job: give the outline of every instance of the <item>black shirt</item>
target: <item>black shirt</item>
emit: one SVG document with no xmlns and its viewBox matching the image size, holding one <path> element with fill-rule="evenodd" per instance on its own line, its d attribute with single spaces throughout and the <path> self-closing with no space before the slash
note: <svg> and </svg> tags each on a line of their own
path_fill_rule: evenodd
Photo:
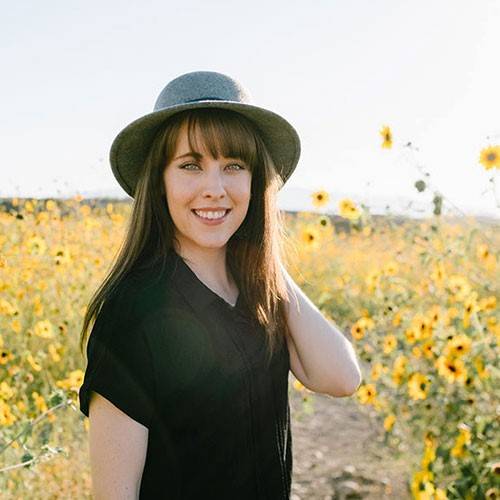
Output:
<svg viewBox="0 0 500 500">
<path fill-rule="evenodd" d="M 292 442 L 288 393 L 289 353 L 284 339 L 268 366 L 266 359 L 264 330 L 250 314 L 240 293 L 236 305 L 232 306 L 204 284 L 175 251 L 171 249 L 165 271 L 125 279 L 100 311 L 91 331 L 87 347 L 88 362 L 83 383 L 79 392 L 80 409 L 87 417 L 90 392 L 95 390 L 132 418 L 149 428 L 147 454 L 140 489 L 140 499 L 212 499 L 265 500 L 289 499 L 292 473 Z"/>
</svg>

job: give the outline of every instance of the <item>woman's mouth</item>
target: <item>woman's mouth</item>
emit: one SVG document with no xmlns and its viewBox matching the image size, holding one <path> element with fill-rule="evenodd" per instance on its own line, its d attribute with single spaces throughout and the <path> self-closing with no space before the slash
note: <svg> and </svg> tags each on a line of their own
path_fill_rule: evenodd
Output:
<svg viewBox="0 0 500 500">
<path fill-rule="evenodd" d="M 216 225 L 222 223 L 227 217 L 231 209 L 217 211 L 195 210 L 193 208 L 192 213 L 203 223 L 209 225 Z"/>
</svg>

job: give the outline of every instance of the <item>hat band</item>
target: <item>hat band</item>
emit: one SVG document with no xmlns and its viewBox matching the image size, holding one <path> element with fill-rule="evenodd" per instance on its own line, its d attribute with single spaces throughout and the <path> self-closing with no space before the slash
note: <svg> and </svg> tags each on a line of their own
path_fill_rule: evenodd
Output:
<svg viewBox="0 0 500 500">
<path fill-rule="evenodd" d="M 201 98 L 200 98 L 189 100 L 184 101 L 184 103 L 197 102 L 197 101 L 210 100 L 224 100 L 224 99 L 217 97 L 203 97 Z"/>
</svg>

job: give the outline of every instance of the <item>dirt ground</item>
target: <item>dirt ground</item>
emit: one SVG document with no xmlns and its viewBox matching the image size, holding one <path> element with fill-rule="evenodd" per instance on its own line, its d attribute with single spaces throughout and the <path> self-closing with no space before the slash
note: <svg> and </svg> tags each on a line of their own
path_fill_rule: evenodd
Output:
<svg viewBox="0 0 500 500">
<path fill-rule="evenodd" d="M 360 411 L 358 404 L 353 398 L 335 398 L 322 394 L 310 393 L 314 412 L 309 414 L 304 413 L 301 393 L 293 389 L 290 396 L 290 405 L 292 425 L 293 463 L 292 495 L 291 500 L 338 500 L 350 498 L 375 499 L 410 499 L 411 495 L 408 488 L 409 464 L 402 458 L 395 458 L 394 453 L 383 444 L 384 429 L 371 418 L 369 413 Z"/>
</svg>

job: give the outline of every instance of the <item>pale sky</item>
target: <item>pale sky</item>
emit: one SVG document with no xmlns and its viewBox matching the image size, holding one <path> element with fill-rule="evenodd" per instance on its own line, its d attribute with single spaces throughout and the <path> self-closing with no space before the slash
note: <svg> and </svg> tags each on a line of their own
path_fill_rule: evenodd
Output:
<svg viewBox="0 0 500 500">
<path fill-rule="evenodd" d="M 250 92 L 255 103 L 283 115 L 298 130 L 303 150 L 296 170 L 280 194 L 284 208 L 311 206 L 306 193 L 325 188 L 333 198 L 328 210 L 336 214 L 338 199 L 345 196 L 379 207 L 392 204 L 396 195 L 430 207 L 432 192 L 418 193 L 412 186 L 421 176 L 402 146 L 410 141 L 421 150 L 413 161 L 431 174 L 430 183 L 465 213 L 500 216 L 492 191 L 485 193 L 495 172 L 485 170 L 478 162 L 480 150 L 490 144 L 500 144 L 500 66 L 497 61 L 500 44 L 500 2 L 496 0 L 404 0 L 220 1 L 184 0 L 180 2 L 155 1 L 28 1 L 2 3 L 0 23 L 0 56 L 3 70 L 0 82 L 0 164 L 1 171 L 0 196 L 66 196 L 87 192 L 126 197 L 111 173 L 108 156 L 112 140 L 129 122 L 152 111 L 158 94 L 170 80 L 191 70 L 214 70 L 237 78 Z M 381 149 L 380 129 L 387 124 L 393 129 L 394 149 Z M 496 170 L 497 193 L 500 199 L 500 176 Z"/>
</svg>

